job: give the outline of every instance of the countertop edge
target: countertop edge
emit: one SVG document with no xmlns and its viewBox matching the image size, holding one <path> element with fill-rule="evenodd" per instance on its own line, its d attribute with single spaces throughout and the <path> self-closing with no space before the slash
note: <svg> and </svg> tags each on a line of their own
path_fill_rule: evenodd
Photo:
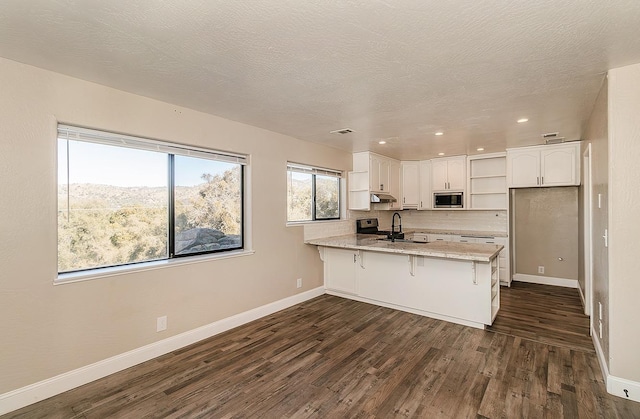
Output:
<svg viewBox="0 0 640 419">
<path fill-rule="evenodd" d="M 327 247 L 370 251 L 375 252 L 400 254 L 447 259 L 464 260 L 487 263 L 489 262 L 499 254 L 503 247 L 502 245 L 470 243 L 441 242 L 433 243 L 400 243 L 392 244 L 388 242 L 379 243 L 376 239 L 370 236 L 351 234 L 349 235 L 337 236 L 325 238 L 308 240 L 305 244 Z M 481 255 L 476 249 L 482 248 Z M 462 251 L 453 248 L 464 249 Z M 356 243 L 361 240 L 363 243 Z M 492 248 L 493 252 L 488 250 Z"/>
</svg>

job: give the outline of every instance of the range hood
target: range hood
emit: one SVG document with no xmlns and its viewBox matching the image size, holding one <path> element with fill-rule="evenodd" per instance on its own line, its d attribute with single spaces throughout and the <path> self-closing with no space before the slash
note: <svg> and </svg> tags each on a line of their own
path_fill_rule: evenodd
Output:
<svg viewBox="0 0 640 419">
<path fill-rule="evenodd" d="M 371 194 L 371 203 L 381 203 L 396 202 L 397 200 L 396 198 L 391 195 L 387 194 L 379 193 L 375 193 L 377 194 Z"/>
</svg>

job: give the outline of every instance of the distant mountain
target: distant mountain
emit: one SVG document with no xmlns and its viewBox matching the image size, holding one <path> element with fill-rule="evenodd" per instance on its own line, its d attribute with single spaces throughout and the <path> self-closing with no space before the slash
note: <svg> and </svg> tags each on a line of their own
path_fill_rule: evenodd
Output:
<svg viewBox="0 0 640 419">
<path fill-rule="evenodd" d="M 168 197 L 167 187 L 149 187 L 139 186 L 127 187 L 99 184 L 69 184 L 71 192 L 70 199 L 72 205 L 79 204 L 99 203 L 111 208 L 118 208 L 136 205 L 144 207 L 161 207 L 167 205 Z M 176 199 L 183 201 L 188 201 L 197 196 L 203 185 L 196 185 L 191 187 L 186 187 L 182 186 L 176 187 Z M 59 204 L 63 207 L 66 206 L 67 185 L 58 185 L 58 196 L 62 198 Z"/>
</svg>

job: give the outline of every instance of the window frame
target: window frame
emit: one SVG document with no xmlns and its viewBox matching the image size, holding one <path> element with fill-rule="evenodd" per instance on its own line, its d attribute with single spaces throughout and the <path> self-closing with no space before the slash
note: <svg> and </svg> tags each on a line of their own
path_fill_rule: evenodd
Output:
<svg viewBox="0 0 640 419">
<path fill-rule="evenodd" d="M 311 219 L 303 220 L 289 220 L 289 206 L 287 202 L 287 212 L 286 216 L 287 224 L 293 225 L 298 224 L 322 222 L 333 221 L 338 221 L 342 219 L 343 203 L 343 171 L 319 167 L 291 162 L 287 162 L 287 177 L 292 172 L 311 174 Z M 338 187 L 337 202 L 338 200 L 337 217 L 323 218 L 317 218 L 317 209 L 316 183 L 318 175 L 337 178 Z M 287 185 L 287 198 L 289 194 L 289 185 Z"/>
<path fill-rule="evenodd" d="M 196 147 L 132 136 L 68 125 L 59 123 L 56 138 L 56 144 L 61 140 L 80 141 L 133 149 L 152 151 L 163 153 L 168 160 L 167 171 L 168 180 L 167 187 L 167 250 L 166 257 L 154 259 L 64 271 L 59 270 L 59 258 L 57 254 L 57 276 L 56 283 L 74 282 L 101 277 L 116 275 L 133 271 L 140 271 L 178 264 L 198 263 L 207 260 L 241 256 L 254 253 L 250 248 L 247 218 L 248 202 L 247 192 L 249 189 L 246 183 L 248 178 L 247 173 L 250 169 L 249 155 Z M 175 155 L 186 156 L 199 159 L 235 163 L 240 166 L 240 246 L 180 254 L 175 254 Z M 56 217 L 56 236 L 58 237 L 60 225 Z M 60 156 L 56 146 L 56 162 L 60 163 Z M 59 196 L 56 192 L 56 214 L 58 210 Z M 56 172 L 56 189 L 61 184 Z M 57 237 L 56 242 L 56 251 L 58 254 L 60 244 Z M 67 171 L 70 163 L 67 156 Z"/>
<path fill-rule="evenodd" d="M 218 253 L 242 250 L 245 248 L 245 216 L 244 212 L 245 206 L 245 169 L 244 165 L 240 165 L 240 205 L 241 247 L 229 248 L 181 254 L 175 254 L 175 153 L 169 156 L 169 196 L 170 202 L 174 204 L 169 206 L 169 221 L 168 230 L 169 236 L 168 249 L 169 259 L 174 259 Z"/>
</svg>

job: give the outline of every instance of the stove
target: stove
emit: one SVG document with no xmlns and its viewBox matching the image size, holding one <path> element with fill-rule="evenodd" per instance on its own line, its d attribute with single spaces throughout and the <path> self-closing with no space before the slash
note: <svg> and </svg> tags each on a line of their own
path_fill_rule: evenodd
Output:
<svg viewBox="0 0 640 419">
<path fill-rule="evenodd" d="M 377 218 L 370 218 L 368 219 L 362 219 L 356 220 L 356 234 L 370 234 L 391 236 L 391 230 L 378 230 L 379 224 Z M 397 232 L 394 234 L 395 238 L 403 238 L 405 234 Z"/>
</svg>

